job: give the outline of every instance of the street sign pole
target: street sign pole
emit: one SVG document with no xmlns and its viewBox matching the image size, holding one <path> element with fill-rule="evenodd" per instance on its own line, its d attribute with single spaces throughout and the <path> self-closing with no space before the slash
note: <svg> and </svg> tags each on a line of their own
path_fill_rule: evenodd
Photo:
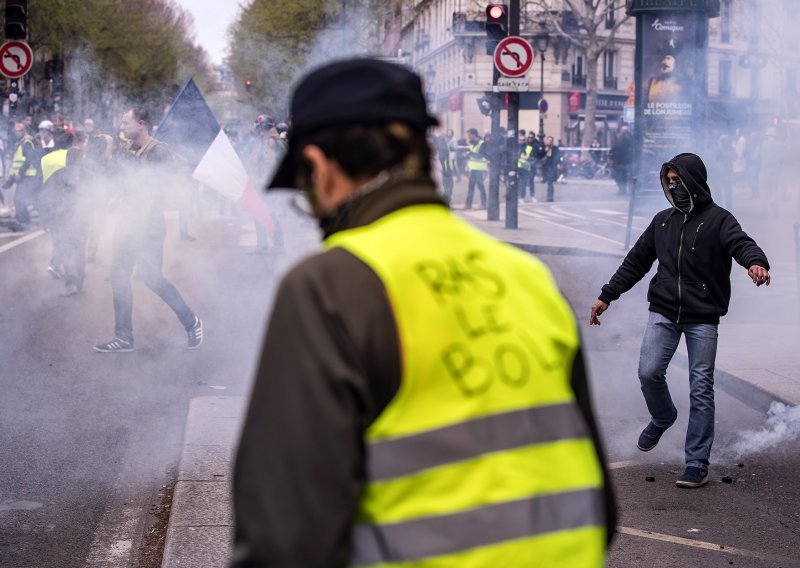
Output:
<svg viewBox="0 0 800 568">
<path fill-rule="evenodd" d="M 500 72 L 497 66 L 493 66 L 493 74 L 491 103 L 492 107 L 491 118 L 491 140 L 488 147 L 490 160 L 489 169 L 489 178 L 487 212 L 487 220 L 492 221 L 499 220 L 500 215 L 499 208 L 499 202 L 500 164 L 497 163 L 497 142 L 500 136 L 500 119 L 501 101 L 502 93 L 498 91 L 497 85 L 500 77 Z"/>
<path fill-rule="evenodd" d="M 519 116 L 519 92 L 508 92 L 508 137 L 506 143 L 505 165 L 506 169 L 506 212 L 505 227 L 509 229 L 518 229 L 518 212 L 517 161 L 519 153 L 518 142 Z M 520 0 L 509 0 L 509 36 L 518 36 L 520 31 Z"/>
</svg>

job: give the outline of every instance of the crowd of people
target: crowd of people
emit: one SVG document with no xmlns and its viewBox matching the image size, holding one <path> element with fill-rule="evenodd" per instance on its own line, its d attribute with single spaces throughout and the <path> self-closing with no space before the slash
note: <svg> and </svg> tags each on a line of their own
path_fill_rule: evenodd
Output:
<svg viewBox="0 0 800 568">
<path fill-rule="evenodd" d="M 40 120 L 35 127 L 31 115 L 13 122 L 14 143 L 11 161 L 0 191 L 0 215 L 6 215 L 5 227 L 12 232 L 22 233 L 40 228 L 46 230 L 52 241 L 52 252 L 46 271 L 54 278 L 63 281 L 62 297 L 73 297 L 83 292 L 87 263 L 96 262 L 99 244 L 108 216 L 113 217 L 110 281 L 113 294 L 114 338 L 94 346 L 95 352 L 122 353 L 133 351 L 131 278 L 135 270 L 141 280 L 171 308 L 186 331 L 189 350 L 199 347 L 203 340 L 203 322 L 162 272 L 164 239 L 166 235 L 165 209 L 179 209 L 180 238 L 185 241 L 195 240 L 188 230 L 189 204 L 197 190 L 186 160 L 173 148 L 157 139 L 157 129 L 149 111 L 145 107 L 132 106 L 122 115 L 116 132 L 100 129 L 92 118 L 79 123 L 57 116 Z M 231 131 L 231 137 L 253 182 L 261 188 L 284 152 L 287 124 L 275 122 L 269 115 L 260 115 L 242 137 Z M 257 243 L 253 254 L 263 254 L 283 244 L 282 227 L 274 216 L 274 231 L 269 237 L 261 222 L 255 221 Z M 215 196 L 224 206 L 226 200 L 221 196 Z M 242 213 L 234 206 L 235 215 Z"/>
<path fill-rule="evenodd" d="M 466 138 L 456 139 L 453 129 L 448 129 L 444 135 L 436 136 L 431 140 L 436 159 L 437 170 L 446 200 L 451 202 L 453 183 L 462 179 L 467 179 L 467 194 L 464 209 L 472 209 L 476 192 L 478 196 L 478 208 L 485 209 L 487 205 L 486 179 L 490 164 L 508 164 L 508 157 L 504 138 L 505 130 L 498 141 L 492 141 L 490 132 L 481 133 L 475 128 L 469 128 L 466 134 Z M 517 187 L 519 199 L 528 202 L 535 202 L 535 183 L 538 171 L 542 182 L 546 184 L 546 201 L 550 202 L 554 201 L 554 185 L 561 174 L 560 169 L 561 153 L 552 136 L 547 136 L 541 142 L 532 131 L 528 133 L 523 128 L 519 133 L 518 146 L 519 152 L 516 164 L 519 178 Z"/>
</svg>

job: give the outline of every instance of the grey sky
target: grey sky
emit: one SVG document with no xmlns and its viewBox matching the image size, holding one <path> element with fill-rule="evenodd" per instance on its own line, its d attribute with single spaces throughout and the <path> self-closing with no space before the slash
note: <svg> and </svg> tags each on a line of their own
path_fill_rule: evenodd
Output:
<svg viewBox="0 0 800 568">
<path fill-rule="evenodd" d="M 236 0 L 176 0 L 176 3 L 191 13 L 194 18 L 194 26 L 196 33 L 196 40 L 199 45 L 205 48 L 209 55 L 211 62 L 215 64 L 221 64 L 223 59 L 227 54 L 228 41 L 227 36 L 228 27 L 234 22 L 240 10 L 240 2 Z"/>
</svg>

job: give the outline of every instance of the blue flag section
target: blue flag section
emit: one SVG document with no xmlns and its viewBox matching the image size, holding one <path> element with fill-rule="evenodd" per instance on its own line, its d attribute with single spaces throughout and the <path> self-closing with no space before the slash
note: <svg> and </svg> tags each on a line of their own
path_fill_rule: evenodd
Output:
<svg viewBox="0 0 800 568">
<path fill-rule="evenodd" d="M 166 143 L 176 152 L 185 158 L 194 170 L 220 131 L 220 126 L 214 115 L 194 81 L 191 77 L 181 90 L 165 114 L 158 126 L 155 138 Z"/>
</svg>

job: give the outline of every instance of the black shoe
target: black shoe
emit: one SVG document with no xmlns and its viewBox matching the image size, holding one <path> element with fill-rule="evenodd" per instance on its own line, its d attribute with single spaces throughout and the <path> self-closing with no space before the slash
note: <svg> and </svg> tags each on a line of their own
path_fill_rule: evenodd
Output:
<svg viewBox="0 0 800 568">
<path fill-rule="evenodd" d="M 685 471 L 676 482 L 676 486 L 686 488 L 697 488 L 706 484 L 708 480 L 708 471 L 698 467 L 688 466 Z"/>
<path fill-rule="evenodd" d="M 644 428 L 639 437 L 637 444 L 638 449 L 645 452 L 652 450 L 658 443 L 664 432 L 674 423 L 677 418 L 677 411 L 674 417 L 668 426 L 663 428 L 655 425 L 652 421 Z"/>
<path fill-rule="evenodd" d="M 199 347 L 203 341 L 203 324 L 199 317 L 195 316 L 195 323 L 187 331 L 188 340 L 187 345 L 187 349 L 193 350 L 199 348 Z"/>
<path fill-rule="evenodd" d="M 14 222 L 15 223 L 11 223 L 8 227 L 11 232 L 25 232 L 29 229 L 26 226 L 20 223 Z"/>
<path fill-rule="evenodd" d="M 97 352 L 104 353 L 123 353 L 132 352 L 134 349 L 132 341 L 127 341 L 116 337 L 112 341 L 105 343 L 96 345 L 92 348 Z"/>
</svg>

